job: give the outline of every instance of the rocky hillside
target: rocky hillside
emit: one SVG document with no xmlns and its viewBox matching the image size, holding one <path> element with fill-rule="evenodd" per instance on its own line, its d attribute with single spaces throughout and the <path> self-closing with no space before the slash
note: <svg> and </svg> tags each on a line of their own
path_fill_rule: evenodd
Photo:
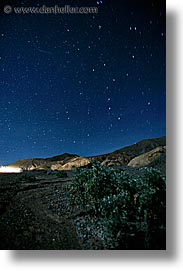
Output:
<svg viewBox="0 0 183 275">
<path fill-rule="evenodd" d="M 74 158 L 73 158 L 67 161 L 67 162 L 64 160 L 60 162 L 60 161 L 55 164 L 51 165 L 51 170 L 58 170 L 56 171 L 65 170 L 71 170 L 75 168 L 82 167 L 87 167 L 90 163 L 89 159 L 88 158 L 80 157 L 76 157 Z"/>
<path fill-rule="evenodd" d="M 20 168 L 24 170 L 47 170 L 51 169 L 52 165 L 54 168 L 54 165 L 59 167 L 59 168 L 63 165 L 64 165 L 73 160 L 78 158 L 79 156 L 75 154 L 71 154 L 65 153 L 64 154 L 49 158 L 37 158 L 22 160 L 20 160 L 10 165 L 16 168 Z M 57 169 L 60 170 L 62 169 Z"/>
<path fill-rule="evenodd" d="M 160 137 L 162 138 L 150 139 L 144 140 L 137 143 L 133 145 L 125 147 L 121 149 L 115 151 L 109 154 L 107 154 L 99 156 L 92 157 L 91 159 L 94 159 L 101 162 L 103 165 L 108 166 L 125 166 L 134 158 L 140 155 L 148 152 L 158 147 L 167 145 L 166 144 L 166 137 Z"/>
<path fill-rule="evenodd" d="M 147 166 L 152 163 L 153 163 L 158 159 L 166 154 L 166 146 L 160 146 L 146 153 L 140 155 L 132 159 L 128 164 L 128 166 L 135 167 L 140 167 Z"/>
<path fill-rule="evenodd" d="M 64 154 L 49 158 L 36 158 L 24 160 L 20 160 L 10 165 L 24 170 L 70 170 L 77 167 L 85 167 L 90 165 L 91 161 L 95 160 L 101 162 L 102 165 L 110 167 L 115 166 L 125 166 L 129 164 L 132 160 L 138 156 L 149 152 L 157 148 L 162 147 L 166 145 L 166 137 L 151 139 L 141 141 L 133 145 L 122 148 L 111 153 L 97 156 L 89 157 L 82 157 L 75 154 L 71 154 L 65 153 Z M 152 161 L 156 160 L 152 157 Z M 150 164 L 150 160 L 146 163 Z M 143 157 L 146 158 L 146 155 Z M 155 154 L 158 156 L 160 155 Z"/>
</svg>

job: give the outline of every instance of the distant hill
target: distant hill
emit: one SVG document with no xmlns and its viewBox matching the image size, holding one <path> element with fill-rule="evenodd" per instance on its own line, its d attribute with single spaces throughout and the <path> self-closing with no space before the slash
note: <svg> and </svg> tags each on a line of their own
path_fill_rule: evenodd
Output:
<svg viewBox="0 0 183 275">
<path fill-rule="evenodd" d="M 63 154 L 49 158 L 44 159 L 47 161 L 52 161 L 50 162 L 57 161 L 61 161 L 66 160 L 64 161 L 69 160 L 75 157 L 79 157 L 79 155 L 73 154 L 65 153 Z"/>
<path fill-rule="evenodd" d="M 89 165 L 91 161 L 95 160 L 101 162 L 102 165 L 109 166 L 127 166 L 130 161 L 135 158 L 139 156 L 149 152 L 157 148 L 166 146 L 166 137 L 160 137 L 162 138 L 149 139 L 143 140 L 137 143 L 130 146 L 127 146 L 121 149 L 119 149 L 111 153 L 97 156 L 87 157 L 89 158 L 79 156 L 75 154 L 66 153 L 56 156 L 48 158 L 34 158 L 32 159 L 20 160 L 10 165 L 14 167 L 21 168 L 24 170 L 50 170 L 48 169 L 57 170 L 69 170 L 76 167 L 84 167 Z M 152 159 L 152 162 L 154 162 L 154 159 Z M 149 166 L 150 162 L 149 160 L 148 164 Z M 156 161 L 157 164 L 157 158 Z"/>
<path fill-rule="evenodd" d="M 157 147 L 161 146 L 165 146 L 166 144 L 166 137 L 160 137 L 162 138 L 149 139 L 143 140 L 139 142 L 134 144 L 134 145 L 124 147 L 124 148 L 114 151 L 113 154 L 119 153 L 123 153 L 125 152 L 129 154 L 134 154 L 139 155 L 147 152 Z"/>
<path fill-rule="evenodd" d="M 64 153 L 64 154 L 56 156 L 49 158 L 34 158 L 30 159 L 20 160 L 10 165 L 11 166 L 18 168 L 22 168 L 24 170 L 46 170 L 51 169 L 51 166 L 58 163 L 66 164 L 68 162 L 80 156 L 73 154 Z"/>
<path fill-rule="evenodd" d="M 121 149 L 119 149 L 111 153 L 98 156 L 91 157 L 91 160 L 95 159 L 96 160 L 102 162 L 104 165 L 111 166 L 127 165 L 132 159 L 140 155 L 148 152 L 158 147 L 167 145 L 166 144 L 166 137 L 160 137 L 162 138 L 149 139 L 143 140 L 135 144 L 128 146 L 125 147 Z"/>
</svg>

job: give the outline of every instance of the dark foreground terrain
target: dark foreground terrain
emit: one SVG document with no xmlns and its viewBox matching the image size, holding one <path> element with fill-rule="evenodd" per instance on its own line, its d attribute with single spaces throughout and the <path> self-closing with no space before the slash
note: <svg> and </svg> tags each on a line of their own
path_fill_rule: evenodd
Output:
<svg viewBox="0 0 183 275">
<path fill-rule="evenodd" d="M 0 175 L 0 249 L 71 249 L 81 249 L 81 245 L 74 226 L 72 218 L 69 214 L 69 208 L 66 195 L 66 185 L 70 184 L 71 178 L 61 179 L 54 175 L 48 175 L 43 172 L 26 172 L 20 175 L 11 174 L 7 175 L 3 174 Z"/>
<path fill-rule="evenodd" d="M 64 177 L 57 172 L 46 173 L 45 171 L 25 171 L 20 174 L 0 174 L 0 249 L 11 249 L 15 250 L 30 249 L 58 250 L 67 249 L 114 249 L 115 247 L 109 244 L 111 239 L 109 237 L 106 244 L 106 236 L 105 229 L 101 225 L 100 220 L 97 220 L 95 216 L 81 207 L 73 207 L 68 197 L 68 189 L 73 182 L 74 171 L 67 171 Z M 117 167 L 126 173 L 131 175 L 134 179 L 143 176 L 144 170 L 142 169 L 127 167 Z M 158 244 L 164 242 L 160 247 L 153 246 L 153 249 L 165 249 L 165 233 L 156 240 Z M 146 238 L 142 235 L 137 234 L 137 247 L 131 246 L 135 249 L 147 249 L 138 245 L 138 238 Z M 163 177 L 165 174 L 165 169 L 158 163 L 161 168 Z M 134 237 L 134 231 L 128 235 Z M 146 226 L 141 221 L 140 227 Z M 119 249 L 126 249 L 123 245 Z M 75 201 L 77 206 L 77 195 Z"/>
</svg>

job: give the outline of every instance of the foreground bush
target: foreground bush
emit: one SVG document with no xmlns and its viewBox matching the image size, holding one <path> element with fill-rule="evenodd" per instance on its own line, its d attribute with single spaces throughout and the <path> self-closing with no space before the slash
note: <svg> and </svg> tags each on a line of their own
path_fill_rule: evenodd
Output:
<svg viewBox="0 0 183 275">
<path fill-rule="evenodd" d="M 67 176 L 67 172 L 65 171 L 58 171 L 56 174 L 57 177 L 60 178 L 66 178 Z"/>
<path fill-rule="evenodd" d="M 166 190 L 165 181 L 158 170 L 150 168 L 144 168 L 143 171 L 142 176 L 135 179 L 129 176 L 126 172 L 101 166 L 99 163 L 94 163 L 92 169 L 77 169 L 74 178 L 73 183 L 69 189 L 69 197 L 72 204 L 76 207 L 94 214 L 101 222 L 103 228 L 105 228 L 105 247 L 109 248 L 124 249 L 165 249 L 166 199 Z"/>
</svg>

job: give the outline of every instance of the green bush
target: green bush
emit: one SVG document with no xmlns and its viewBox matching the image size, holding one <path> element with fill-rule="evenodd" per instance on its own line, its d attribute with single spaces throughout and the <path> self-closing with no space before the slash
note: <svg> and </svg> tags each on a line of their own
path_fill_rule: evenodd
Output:
<svg viewBox="0 0 183 275">
<path fill-rule="evenodd" d="M 129 249 L 165 249 L 165 241 L 166 207 L 166 190 L 165 181 L 158 170 L 151 168 L 144 168 L 142 172 L 142 176 L 135 179 L 130 176 L 126 172 L 101 166 L 99 163 L 94 163 L 92 169 L 77 169 L 74 178 L 73 183 L 69 188 L 69 197 L 72 204 L 87 211 L 92 211 L 100 219 L 103 226 L 106 230 L 106 246 L 110 248 Z"/>
<path fill-rule="evenodd" d="M 60 178 L 66 178 L 67 176 L 67 172 L 65 171 L 58 171 L 56 174 L 57 177 Z"/>
</svg>

